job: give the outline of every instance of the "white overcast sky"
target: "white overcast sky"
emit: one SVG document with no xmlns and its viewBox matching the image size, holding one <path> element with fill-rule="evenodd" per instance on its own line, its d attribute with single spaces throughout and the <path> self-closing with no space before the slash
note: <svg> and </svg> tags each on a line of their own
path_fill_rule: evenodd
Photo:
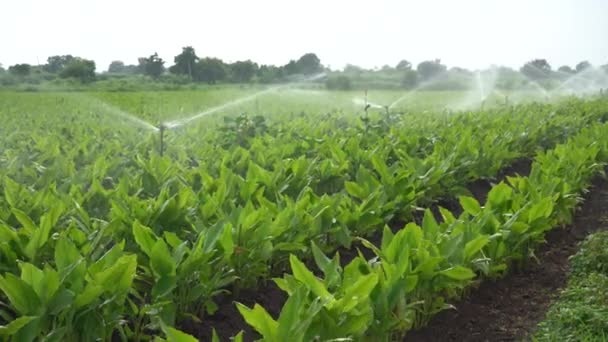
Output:
<svg viewBox="0 0 608 342">
<path fill-rule="evenodd" d="M 147 56 L 156 51 L 170 65 L 183 46 L 192 45 L 199 56 L 213 56 L 229 61 L 249 59 L 259 63 L 283 64 L 307 52 L 315 52 L 324 64 L 338 69 L 349 63 L 369 67 L 395 64 L 403 58 L 416 64 L 422 60 L 439 58 L 450 67 L 459 66 L 474 69 L 496 64 L 517 67 L 534 58 L 546 58 L 554 68 L 564 64 L 573 65 L 584 59 L 595 65 L 608 63 L 608 0 L 349 0 L 260 0 L 254 1 L 236 0 L 200 1 L 190 0 L 0 0 L 0 61 L 5 67 L 17 63 L 44 63 L 49 55 L 70 54 L 96 60 L 99 70 L 105 70 L 113 59 L 135 64 L 138 56 Z"/>
</svg>

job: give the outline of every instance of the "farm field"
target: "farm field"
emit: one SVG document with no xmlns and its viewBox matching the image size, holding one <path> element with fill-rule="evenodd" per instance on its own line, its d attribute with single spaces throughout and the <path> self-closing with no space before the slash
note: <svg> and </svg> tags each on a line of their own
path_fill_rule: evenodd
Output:
<svg viewBox="0 0 608 342">
<path fill-rule="evenodd" d="M 227 87 L 209 91 L 57 93 L 0 92 L 0 285 L 0 336 L 5 340 L 26 341 L 150 341 L 242 340 L 291 341 L 331 340 L 382 341 L 401 340 L 466 295 L 483 280 L 503 278 L 514 266 L 527 263 L 550 231 L 571 223 L 582 196 L 608 163 L 608 98 L 546 98 L 533 93 L 493 94 L 480 103 L 471 93 L 452 91 L 369 91 L 367 101 L 363 92 L 286 88 L 262 93 L 259 87 Z"/>
</svg>

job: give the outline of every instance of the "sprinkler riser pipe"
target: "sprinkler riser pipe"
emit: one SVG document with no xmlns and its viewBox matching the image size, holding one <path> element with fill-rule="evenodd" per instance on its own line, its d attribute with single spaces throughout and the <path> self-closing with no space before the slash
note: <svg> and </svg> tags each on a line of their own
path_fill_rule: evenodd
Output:
<svg viewBox="0 0 608 342">
<path fill-rule="evenodd" d="M 159 153 L 161 157 L 163 156 L 164 152 L 164 134 L 166 127 L 163 123 L 159 127 L 160 140 Z"/>
</svg>

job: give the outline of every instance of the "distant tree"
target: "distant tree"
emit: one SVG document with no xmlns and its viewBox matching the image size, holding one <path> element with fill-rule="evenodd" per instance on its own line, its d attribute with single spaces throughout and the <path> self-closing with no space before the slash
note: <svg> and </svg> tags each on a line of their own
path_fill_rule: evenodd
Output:
<svg viewBox="0 0 608 342">
<path fill-rule="evenodd" d="M 284 70 L 285 75 L 291 75 L 299 73 L 298 66 L 295 60 L 290 60 L 289 63 L 288 63 L 281 68 Z"/>
<path fill-rule="evenodd" d="M 470 74 L 473 73 L 469 70 L 465 68 L 459 67 L 451 67 L 449 71 L 454 73 L 465 74 Z"/>
<path fill-rule="evenodd" d="M 330 75 L 326 80 L 325 84 L 327 89 L 332 90 L 349 90 L 352 88 L 352 84 L 351 80 L 348 76 L 344 75 Z"/>
<path fill-rule="evenodd" d="M 58 55 L 54 56 L 47 57 L 47 64 L 43 65 L 43 70 L 50 73 L 57 74 L 61 72 L 67 65 L 76 58 L 71 55 Z"/>
<path fill-rule="evenodd" d="M 396 69 L 399 70 L 411 70 L 412 68 L 412 63 L 406 60 L 402 60 L 396 65 Z"/>
<path fill-rule="evenodd" d="M 364 69 L 358 66 L 350 64 L 347 64 L 344 68 L 344 72 L 346 73 L 359 74 L 363 72 L 364 70 Z"/>
<path fill-rule="evenodd" d="M 142 57 L 138 59 L 139 64 L 139 68 L 142 73 L 155 79 L 159 77 L 164 71 L 164 61 L 160 58 L 156 52 L 148 58 Z"/>
<path fill-rule="evenodd" d="M 395 69 L 389 65 L 383 65 L 381 69 L 379 69 L 383 72 L 393 72 Z"/>
<path fill-rule="evenodd" d="M 174 57 L 175 65 L 171 66 L 169 69 L 170 72 L 175 74 L 188 75 L 190 79 L 194 79 L 195 67 L 196 64 L 199 59 L 193 47 L 188 46 L 182 48 L 182 53 Z"/>
<path fill-rule="evenodd" d="M 134 65 L 130 64 L 124 66 L 124 74 L 135 74 L 142 73 L 140 69 L 139 65 Z"/>
<path fill-rule="evenodd" d="M 108 68 L 108 72 L 111 73 L 126 73 L 126 67 L 124 63 L 124 62 L 116 60 L 111 62 Z"/>
<path fill-rule="evenodd" d="M 509 89 L 507 90 L 516 89 L 521 83 L 521 73 L 509 67 L 500 66 L 496 68 L 496 87 L 500 89 Z"/>
<path fill-rule="evenodd" d="M 94 61 L 80 58 L 75 58 L 68 64 L 67 64 L 59 74 L 61 78 L 73 78 L 78 79 L 82 82 L 89 82 L 95 80 L 95 72 L 96 66 Z"/>
<path fill-rule="evenodd" d="M 420 76 L 422 80 L 428 80 L 439 75 L 443 73 L 447 70 L 446 66 L 442 64 L 440 59 L 436 59 L 433 61 L 424 61 L 417 65 L 417 71 Z"/>
<path fill-rule="evenodd" d="M 13 75 L 22 77 L 27 76 L 31 73 L 32 68 L 31 65 L 27 64 L 17 64 L 13 65 L 8 68 L 9 73 L 13 74 Z"/>
<path fill-rule="evenodd" d="M 258 68 L 257 74 L 257 78 L 260 83 L 272 83 L 277 81 L 283 78 L 283 69 L 272 65 L 263 65 Z"/>
<path fill-rule="evenodd" d="M 558 71 L 562 73 L 571 74 L 575 73 L 575 69 L 574 71 L 570 66 L 565 65 L 558 67 Z"/>
<path fill-rule="evenodd" d="M 238 61 L 229 65 L 231 80 L 234 82 L 243 83 L 250 82 L 253 77 L 257 72 L 258 68 L 257 64 L 249 60 L 244 61 Z"/>
<path fill-rule="evenodd" d="M 215 84 L 216 82 L 225 80 L 227 75 L 225 63 L 221 59 L 215 58 L 201 58 L 196 65 L 196 79 L 201 82 L 205 82 L 211 84 Z"/>
<path fill-rule="evenodd" d="M 316 54 L 312 53 L 307 53 L 300 57 L 296 63 L 298 72 L 303 74 L 308 75 L 320 72 L 322 70 L 322 66 L 319 59 Z"/>
<path fill-rule="evenodd" d="M 550 77 L 551 73 L 551 67 L 549 63 L 544 59 L 536 59 L 526 63 L 520 70 L 520 72 L 529 78 L 533 80 L 537 80 L 544 79 Z"/>
<path fill-rule="evenodd" d="M 586 69 L 590 68 L 593 66 L 587 61 L 582 61 L 576 65 L 575 69 L 578 74 Z"/>
<path fill-rule="evenodd" d="M 418 83 L 418 73 L 414 70 L 408 69 L 410 70 L 405 69 L 407 70 L 404 70 L 403 76 L 401 80 L 401 86 L 406 89 L 411 89 L 415 88 Z"/>
<path fill-rule="evenodd" d="M 607 72 L 608 74 L 608 64 L 603 65 L 601 68 L 605 71 L 603 72 Z"/>
<path fill-rule="evenodd" d="M 3 66 L 1 62 L 0 65 L 0 74 L 4 73 L 5 71 L 4 67 Z"/>
</svg>

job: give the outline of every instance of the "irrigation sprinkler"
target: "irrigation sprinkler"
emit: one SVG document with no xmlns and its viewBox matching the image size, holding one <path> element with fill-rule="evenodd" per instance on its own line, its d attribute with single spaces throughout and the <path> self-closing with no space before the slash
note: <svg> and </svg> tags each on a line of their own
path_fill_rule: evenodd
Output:
<svg viewBox="0 0 608 342">
<path fill-rule="evenodd" d="M 165 124 L 166 123 L 161 123 L 158 128 L 160 136 L 160 140 L 159 153 L 161 157 L 163 156 L 165 147 L 164 144 L 164 133 L 167 127 Z"/>
</svg>

